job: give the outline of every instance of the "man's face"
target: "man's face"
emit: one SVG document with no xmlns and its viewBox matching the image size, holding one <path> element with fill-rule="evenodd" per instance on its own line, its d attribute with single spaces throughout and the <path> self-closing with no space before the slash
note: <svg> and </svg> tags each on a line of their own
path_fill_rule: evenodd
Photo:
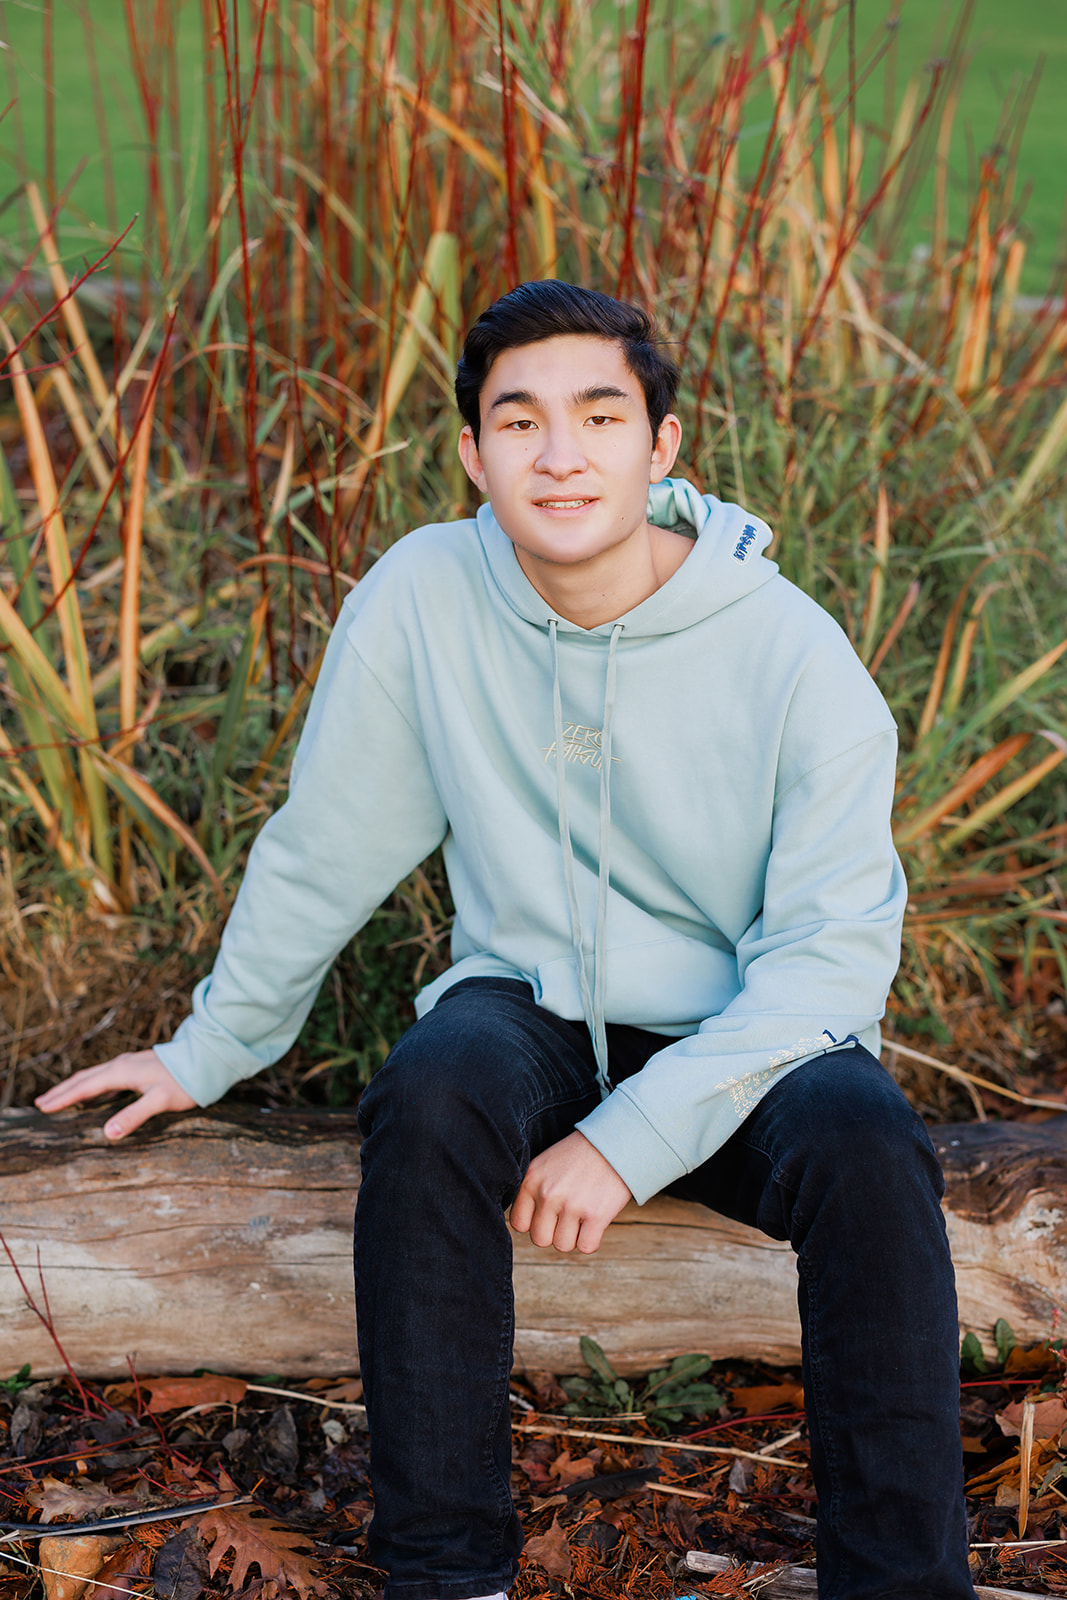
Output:
<svg viewBox="0 0 1067 1600">
<path fill-rule="evenodd" d="M 594 336 L 567 335 L 507 350 L 492 364 L 480 397 L 481 433 L 477 446 L 469 426 L 461 434 L 459 452 L 470 478 L 488 497 L 497 520 L 515 546 L 520 565 L 535 584 L 543 568 L 575 567 L 623 551 L 633 534 L 644 529 L 648 487 L 668 474 L 677 453 L 681 427 L 673 416 L 667 419 L 654 442 L 641 385 L 627 367 L 620 344 Z"/>
</svg>

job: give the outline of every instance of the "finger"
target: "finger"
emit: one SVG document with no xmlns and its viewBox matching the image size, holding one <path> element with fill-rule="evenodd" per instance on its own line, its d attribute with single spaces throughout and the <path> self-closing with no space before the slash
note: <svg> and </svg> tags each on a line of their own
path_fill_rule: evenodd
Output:
<svg viewBox="0 0 1067 1600">
<path fill-rule="evenodd" d="M 578 1233 L 576 1247 L 579 1253 L 588 1254 L 596 1253 L 599 1248 L 606 1230 L 606 1224 L 596 1219 L 590 1218 L 585 1218 Z"/>
<path fill-rule="evenodd" d="M 557 1251 L 561 1253 L 569 1253 L 573 1251 L 578 1240 L 580 1228 L 580 1218 L 575 1214 L 564 1212 L 559 1214 L 551 1241 Z"/>
<path fill-rule="evenodd" d="M 123 1108 L 106 1122 L 103 1130 L 105 1137 L 113 1141 L 123 1138 L 156 1114 L 167 1109 L 167 1097 L 165 1091 L 160 1088 L 153 1087 L 140 1096 L 138 1100 Z"/>
<path fill-rule="evenodd" d="M 554 1244 L 560 1220 L 559 1214 L 554 1207 L 550 1207 L 542 1200 L 536 1208 L 528 1230 L 531 1241 L 539 1247 L 543 1248 Z"/>
<path fill-rule="evenodd" d="M 524 1184 L 520 1189 L 511 1207 L 511 1227 L 516 1231 L 524 1233 L 529 1231 L 535 1208 L 532 1196 Z"/>
<path fill-rule="evenodd" d="M 35 1098 L 35 1103 L 41 1111 L 52 1112 L 108 1092 L 114 1086 L 106 1065 L 79 1070 L 68 1079 L 44 1092 Z"/>
</svg>

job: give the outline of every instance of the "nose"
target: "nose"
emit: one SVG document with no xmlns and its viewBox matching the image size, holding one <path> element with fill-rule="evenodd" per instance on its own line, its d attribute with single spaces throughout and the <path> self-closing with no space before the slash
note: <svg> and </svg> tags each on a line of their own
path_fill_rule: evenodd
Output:
<svg viewBox="0 0 1067 1600">
<path fill-rule="evenodd" d="M 542 430 L 540 438 L 540 448 L 535 465 L 537 470 L 545 473 L 555 479 L 562 479 L 586 469 L 587 459 L 580 433 L 566 426 L 556 425 Z"/>
</svg>

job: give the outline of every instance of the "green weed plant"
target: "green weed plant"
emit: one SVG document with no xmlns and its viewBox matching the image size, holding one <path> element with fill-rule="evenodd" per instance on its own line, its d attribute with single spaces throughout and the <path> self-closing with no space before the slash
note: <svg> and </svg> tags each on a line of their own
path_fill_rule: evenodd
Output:
<svg viewBox="0 0 1067 1600">
<path fill-rule="evenodd" d="M 590 1377 L 571 1376 L 560 1379 L 561 1386 L 569 1398 L 562 1411 L 566 1415 L 596 1417 L 641 1414 L 657 1432 L 665 1433 L 686 1419 L 702 1419 L 717 1412 L 725 1403 L 725 1397 L 715 1386 L 702 1380 L 713 1364 L 709 1358 L 698 1353 L 678 1356 L 666 1367 L 650 1372 L 645 1380 L 634 1386 L 616 1373 L 600 1345 L 589 1336 L 581 1336 L 580 1353 L 590 1372 Z"/>
<path fill-rule="evenodd" d="M 492 297 L 523 278 L 557 275 L 642 299 L 656 310 L 681 361 L 687 435 L 679 471 L 768 518 L 781 569 L 836 615 L 889 700 L 902 731 L 896 830 L 912 889 L 899 994 L 905 1021 L 936 1028 L 947 992 L 973 985 L 996 996 L 1006 967 L 1067 973 L 1065 701 L 1067 332 L 1061 282 L 1036 311 L 1017 301 L 1027 251 L 1012 153 L 990 128 L 966 195 L 949 196 L 943 154 L 964 66 L 964 38 L 921 80 L 894 86 L 891 35 L 876 31 L 850 49 L 846 10 L 824 0 L 756 12 L 738 40 L 707 40 L 705 7 L 675 6 L 670 30 L 655 26 L 648 1 L 479 9 L 414 0 L 304 7 L 262 0 L 247 8 L 204 7 L 201 183 L 174 184 L 165 107 L 183 84 L 168 40 L 134 36 L 148 206 L 139 271 L 110 237 L 92 259 L 63 255 L 64 174 L 11 195 L 31 240 L 0 307 L 0 769 L 3 893 L 15 905 L 63 895 L 122 920 L 209 888 L 222 918 L 253 834 L 276 806 L 327 636 L 343 597 L 383 550 L 416 524 L 469 513 L 476 501 L 456 458 L 451 381 L 460 333 Z M 435 868 L 412 881 L 344 958 L 312 1021 L 318 1049 L 342 1075 L 367 1076 L 406 1013 L 401 988 L 446 961 L 447 895 Z M 858 80 L 884 86 L 882 123 L 858 118 Z M 906 247 L 908 218 L 923 204 L 931 246 L 921 262 Z"/>
</svg>

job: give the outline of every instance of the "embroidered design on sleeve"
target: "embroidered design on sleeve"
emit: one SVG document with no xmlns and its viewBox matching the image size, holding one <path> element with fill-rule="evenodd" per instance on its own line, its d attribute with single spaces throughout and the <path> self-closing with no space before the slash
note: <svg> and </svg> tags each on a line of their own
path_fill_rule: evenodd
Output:
<svg viewBox="0 0 1067 1600">
<path fill-rule="evenodd" d="M 798 1039 L 793 1045 L 784 1047 L 767 1058 L 769 1067 L 775 1068 L 807 1055 L 823 1051 L 837 1044 L 837 1040 L 825 1029 L 818 1037 L 807 1039 Z"/>
<path fill-rule="evenodd" d="M 734 1077 L 724 1080 L 721 1086 L 724 1090 L 728 1091 L 735 1116 L 742 1122 L 759 1102 L 780 1069 L 777 1065 L 762 1069 L 742 1077 Z"/>
<path fill-rule="evenodd" d="M 824 1052 L 837 1046 L 837 1040 L 826 1030 L 818 1036 L 810 1039 L 798 1039 L 793 1045 L 784 1047 L 769 1056 L 767 1066 L 752 1073 L 723 1080 L 721 1087 L 729 1093 L 735 1115 L 742 1120 L 754 1109 L 783 1067 L 806 1056 Z"/>
</svg>

